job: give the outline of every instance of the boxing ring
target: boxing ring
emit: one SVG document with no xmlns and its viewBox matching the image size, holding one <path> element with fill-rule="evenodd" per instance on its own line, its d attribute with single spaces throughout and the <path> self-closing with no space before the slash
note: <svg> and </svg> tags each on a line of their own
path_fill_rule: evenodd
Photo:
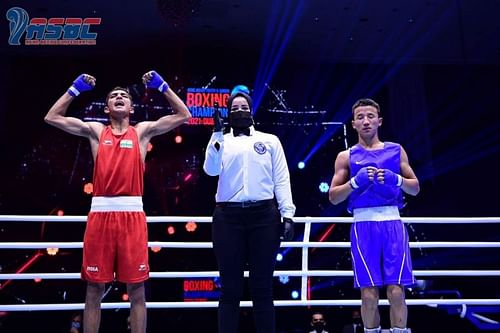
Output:
<svg viewBox="0 0 500 333">
<path fill-rule="evenodd" d="M 361 300 L 345 299 L 317 300 L 308 299 L 307 284 L 308 277 L 353 277 L 353 270 L 309 270 L 309 248 L 350 248 L 350 242 L 318 242 L 310 241 L 311 225 L 315 223 L 352 223 L 352 218 L 342 217 L 294 217 L 295 223 L 304 223 L 304 231 L 302 241 L 284 242 L 280 243 L 282 248 L 301 248 L 301 270 L 276 270 L 273 276 L 301 277 L 300 300 L 275 300 L 274 304 L 278 307 L 327 306 L 360 306 Z M 426 305 L 430 306 L 449 305 L 461 306 L 464 315 L 468 305 L 500 306 L 500 299 L 491 298 L 473 299 L 447 299 L 443 298 L 427 299 L 415 299 L 407 298 L 407 305 Z M 415 277 L 500 277 L 500 270 L 414 270 Z M 44 216 L 0 215 L 0 222 L 5 223 L 43 222 L 60 223 L 79 223 L 86 222 L 87 216 Z M 0 311 L 42 311 L 65 310 L 81 310 L 85 307 L 83 303 L 66 303 L 62 304 L 0 304 Z M 68 249 L 77 249 L 83 247 L 83 242 L 0 242 L 0 250 L 18 249 L 45 249 L 49 248 Z M 464 241 L 458 242 L 429 241 L 425 242 L 410 242 L 410 248 L 485 248 L 496 249 L 500 248 L 500 242 L 474 242 Z M 500 217 L 485 217 L 481 218 L 402 218 L 404 223 L 457 224 L 500 224 Z M 7 280 L 62 279 L 80 279 L 80 272 L 74 273 L 32 273 L 0 274 L 0 284 Z M 218 271 L 162 272 L 151 271 L 150 279 L 201 278 L 211 278 L 218 277 Z M 151 309 L 176 308 L 216 308 L 219 302 L 213 301 L 203 302 L 147 302 L 147 308 Z M 148 242 L 148 247 L 194 249 L 212 249 L 212 242 Z M 148 223 L 185 223 L 191 221 L 198 223 L 211 223 L 212 217 L 181 216 L 175 217 L 147 217 Z M 130 302 L 102 302 L 102 309 L 117 309 L 130 307 Z M 252 307 L 251 301 L 241 301 L 241 307 Z M 380 305 L 388 305 L 388 300 L 380 299 Z M 244 277 L 248 277 L 247 270 Z"/>
</svg>

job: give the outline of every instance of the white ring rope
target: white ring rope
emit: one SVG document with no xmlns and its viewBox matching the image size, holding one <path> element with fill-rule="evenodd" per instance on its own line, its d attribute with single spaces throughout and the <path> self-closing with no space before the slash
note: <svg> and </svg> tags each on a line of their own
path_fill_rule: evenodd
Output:
<svg viewBox="0 0 500 333">
<path fill-rule="evenodd" d="M 298 223 L 305 223 L 303 241 L 297 242 L 282 242 L 281 247 L 302 248 L 302 270 L 275 271 L 273 276 L 301 277 L 301 300 L 278 300 L 273 302 L 277 306 L 357 306 L 361 305 L 361 300 L 307 300 L 307 277 L 353 277 L 353 270 L 308 270 L 309 248 L 350 248 L 350 242 L 309 242 L 311 223 L 352 223 L 352 218 L 342 217 L 295 217 L 294 221 Z M 500 305 L 500 299 L 407 299 L 407 305 Z M 88 216 L 51 216 L 33 215 L 29 216 L 17 215 L 0 215 L 0 222 L 86 222 Z M 58 310 L 80 310 L 84 308 L 84 303 L 70 303 L 68 304 L 26 304 L 0 305 L 0 311 L 35 311 Z M 410 242 L 410 248 L 500 248 L 500 242 Z M 7 249 L 82 248 L 84 242 L 1 242 L 0 249 Z M 471 276 L 494 277 L 500 276 L 500 270 L 414 270 L 414 276 Z M 460 224 L 469 223 L 500 223 L 500 217 L 479 218 L 401 218 L 406 223 Z M 0 274 L 0 280 L 57 279 L 80 279 L 80 273 L 23 273 L 19 274 Z M 210 278 L 219 276 L 219 271 L 194 271 L 190 272 L 150 272 L 150 278 Z M 147 302 L 147 308 L 217 308 L 218 302 L 212 301 L 205 302 Z M 148 223 L 177 223 L 187 222 L 208 223 L 212 221 L 211 217 L 178 216 L 172 217 L 160 216 L 162 217 L 147 217 Z M 148 247 L 183 248 L 194 248 L 205 249 L 212 248 L 212 242 L 148 242 Z M 102 303 L 102 309 L 130 308 L 130 303 L 126 302 L 114 303 Z M 252 301 L 241 301 L 241 307 L 252 307 Z M 380 300 L 380 305 L 388 305 L 388 300 Z M 244 277 L 248 277 L 247 270 Z"/>
<path fill-rule="evenodd" d="M 406 223 L 444 224 L 467 224 L 490 223 L 500 223 L 500 217 L 469 217 L 467 218 L 459 217 L 401 217 L 402 221 Z M 88 216 L 76 216 L 34 215 L 0 215 L 0 222 L 86 222 Z M 170 223 L 194 221 L 198 223 L 208 223 L 212 222 L 212 217 L 188 216 L 147 216 L 147 222 L 152 223 L 161 223 L 166 222 Z M 353 223 L 352 217 L 293 217 L 294 222 L 301 223 L 311 222 L 312 223 Z"/>
<path fill-rule="evenodd" d="M 440 277 L 445 276 L 471 276 L 494 277 L 500 276 L 500 270 L 414 270 L 414 275 L 419 277 L 428 276 Z M 353 270 L 294 270 L 278 271 L 278 270 L 273 272 L 275 277 L 281 276 L 296 277 L 353 277 Z M 44 279 L 81 279 L 80 273 L 12 273 L 8 274 L 0 274 L 0 280 L 27 280 L 39 278 Z M 218 271 L 183 271 L 175 272 L 150 272 L 150 278 L 212 278 L 220 276 Z M 249 272 L 245 271 L 244 276 L 249 278 Z"/>
<path fill-rule="evenodd" d="M 439 305 L 500 305 L 500 299 L 492 299 L 488 300 L 482 299 L 406 299 L 407 305 L 424 305 L 428 306 Z M 35 311 L 58 310 L 83 310 L 85 304 L 81 303 L 68 303 L 64 304 L 33 304 L 11 305 L 0 305 L 0 311 Z M 281 300 L 275 300 L 274 305 L 280 307 L 301 306 L 361 306 L 361 300 L 308 300 L 304 301 L 300 300 L 295 301 Z M 218 302 L 214 301 L 208 301 L 204 302 L 146 302 L 147 309 L 182 308 L 214 308 L 218 306 Z M 106 302 L 101 304 L 101 309 L 117 309 L 130 308 L 130 303 L 126 302 Z M 241 307 L 252 307 L 252 301 L 243 301 L 239 303 Z M 379 300 L 380 305 L 389 305 L 388 300 Z"/>
<path fill-rule="evenodd" d="M 83 248 L 83 242 L 0 242 L 0 249 L 30 249 L 61 248 L 72 249 Z M 500 248 L 500 242 L 453 242 L 436 241 L 432 242 L 410 242 L 410 248 L 454 248 L 458 247 L 469 248 Z M 350 242 L 282 242 L 280 247 L 297 248 L 350 248 Z M 195 249 L 193 248 L 204 249 L 208 249 L 213 247 L 211 242 L 148 242 L 148 247 L 176 248 Z"/>
</svg>

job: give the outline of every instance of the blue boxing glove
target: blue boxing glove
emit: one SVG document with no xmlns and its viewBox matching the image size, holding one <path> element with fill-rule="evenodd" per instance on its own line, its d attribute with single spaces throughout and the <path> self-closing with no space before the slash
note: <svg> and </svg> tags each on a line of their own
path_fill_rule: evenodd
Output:
<svg viewBox="0 0 500 333">
<path fill-rule="evenodd" d="M 157 89 L 161 92 L 164 93 L 168 90 L 169 86 L 159 74 L 155 71 L 151 71 L 143 75 L 143 81 L 147 88 Z"/>
<path fill-rule="evenodd" d="M 232 95 L 234 95 L 241 92 L 242 93 L 246 93 L 244 94 L 250 95 L 250 91 L 248 87 L 244 85 L 237 85 L 232 89 L 231 94 Z"/>
<path fill-rule="evenodd" d="M 91 90 L 94 87 L 95 83 L 95 78 L 89 75 L 85 74 L 82 74 L 78 76 L 78 77 L 73 83 L 70 87 L 67 92 L 72 96 L 75 97 L 79 95 L 82 92 Z"/>
<path fill-rule="evenodd" d="M 403 177 L 400 175 L 388 169 L 378 169 L 377 172 L 377 182 L 381 184 L 385 184 L 385 185 L 401 187 L 403 183 Z"/>
<path fill-rule="evenodd" d="M 350 179 L 350 185 L 353 189 L 357 189 L 357 188 L 366 186 L 367 185 L 373 181 L 375 172 L 375 168 L 373 167 L 367 166 L 369 167 L 364 167 L 359 170 L 355 176 Z"/>
<path fill-rule="evenodd" d="M 289 241 L 293 240 L 294 234 L 294 221 L 290 218 L 283 217 L 282 220 L 282 232 L 280 238 L 281 240 L 285 241 Z"/>
</svg>

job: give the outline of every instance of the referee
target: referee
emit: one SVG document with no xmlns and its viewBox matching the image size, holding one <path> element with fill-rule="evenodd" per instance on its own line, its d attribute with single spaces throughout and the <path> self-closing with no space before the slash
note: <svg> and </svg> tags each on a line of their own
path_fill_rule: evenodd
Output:
<svg viewBox="0 0 500 333">
<path fill-rule="evenodd" d="M 252 115 L 252 102 L 247 86 L 236 86 L 227 102 L 230 130 L 227 134 L 223 134 L 223 123 L 217 108 L 214 113 L 214 130 L 207 147 L 203 169 L 209 176 L 219 176 L 216 198 L 216 206 L 213 214 L 212 233 L 213 245 L 219 268 L 221 281 L 221 292 L 218 311 L 218 333 L 233 333 L 238 332 L 239 304 L 242 296 L 244 279 L 243 274 L 247 263 L 250 274 L 250 288 L 256 333 L 272 333 L 276 332 L 272 290 L 275 262 L 281 239 L 289 242 L 293 237 L 293 218 L 295 209 L 292 199 L 288 167 L 281 143 L 276 136 L 255 130 Z"/>
</svg>

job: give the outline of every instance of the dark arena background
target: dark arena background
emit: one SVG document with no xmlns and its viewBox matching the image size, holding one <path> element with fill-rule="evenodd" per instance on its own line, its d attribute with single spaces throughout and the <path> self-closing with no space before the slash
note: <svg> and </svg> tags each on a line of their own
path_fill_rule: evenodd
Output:
<svg viewBox="0 0 500 333">
<path fill-rule="evenodd" d="M 225 94 L 236 84 L 247 84 L 254 99 L 256 128 L 277 135 L 283 144 L 289 166 L 296 216 L 329 217 L 349 216 L 344 205 L 330 205 L 327 192 L 333 175 L 334 160 L 339 152 L 357 141 L 351 125 L 351 105 L 360 97 L 370 97 L 379 102 L 384 122 L 379 132 L 382 140 L 401 142 L 420 181 L 421 191 L 417 197 L 407 198 L 403 217 L 499 217 L 500 109 L 500 2 L 496 0 L 386 0 L 382 1 L 352 0 L 211 0 L 24 1 L 2 1 L 0 31 L 0 157 L 0 215 L 86 215 L 91 204 L 92 160 L 87 140 L 63 132 L 44 123 L 45 113 L 81 72 L 97 77 L 96 89 L 82 94 L 70 106 L 68 114 L 85 120 L 106 119 L 102 106 L 106 93 L 117 85 L 130 87 L 136 106 L 133 121 L 152 120 L 171 112 L 158 92 L 145 90 L 140 76 L 154 68 L 193 110 L 192 122 L 154 139 L 146 160 L 144 205 L 147 216 L 210 216 L 215 203 L 216 179 L 208 177 L 202 170 L 205 148 L 212 131 L 211 118 L 213 102 L 195 99 L 195 94 Z M 500 331 L 500 306 L 409 305 L 409 326 L 414 333 Z M 0 304 L 83 303 L 86 284 L 78 279 L 4 280 L 0 280 Z M 81 265 L 81 249 L 40 249 L 0 249 L 0 273 L 78 273 Z M 443 298 L 500 299 L 500 275 L 463 277 L 418 277 L 418 285 L 407 291 L 407 299 Z M 499 270 L 500 254 L 497 248 L 413 248 L 412 259 L 415 270 Z M 82 242 L 85 223 L 45 222 L 0 222 L 0 242 Z M 216 308 L 190 309 L 148 309 L 148 332 L 216 332 Z M 218 279 L 151 279 L 147 284 L 147 300 L 153 302 L 218 300 Z M 413 224 L 408 225 L 411 241 L 500 241 L 499 224 Z M 87 22 L 87 33 L 69 43 L 46 31 L 27 33 L 13 38 L 7 14 L 14 6 L 22 9 L 32 18 L 79 18 Z M 79 310 L 50 311 L 0 311 L 0 332 L 69 332 L 71 315 Z M 278 332 L 308 332 L 311 313 L 319 310 L 325 315 L 330 333 L 342 332 L 342 326 L 350 322 L 353 306 L 277 307 Z M 217 270 L 212 249 L 150 248 L 152 272 Z M 149 223 L 149 241 L 210 242 L 210 223 Z M 313 300 L 358 300 L 360 292 L 352 288 L 352 277 L 310 277 L 307 297 Z M 309 250 L 309 270 L 349 270 L 351 266 L 349 249 L 318 248 Z M 311 241 L 348 241 L 350 224 L 312 224 Z M 101 332 L 126 332 L 127 309 L 103 309 Z M 275 300 L 300 299 L 300 277 L 275 277 Z M 301 269 L 301 249 L 283 248 L 276 270 Z M 121 302 L 127 299 L 124 284 L 108 284 L 103 302 Z M 253 332 L 251 308 L 241 308 L 241 332 Z M 381 306 L 382 327 L 389 328 L 388 306 Z M 295 241 L 300 241 L 305 225 L 297 223 Z"/>
</svg>

